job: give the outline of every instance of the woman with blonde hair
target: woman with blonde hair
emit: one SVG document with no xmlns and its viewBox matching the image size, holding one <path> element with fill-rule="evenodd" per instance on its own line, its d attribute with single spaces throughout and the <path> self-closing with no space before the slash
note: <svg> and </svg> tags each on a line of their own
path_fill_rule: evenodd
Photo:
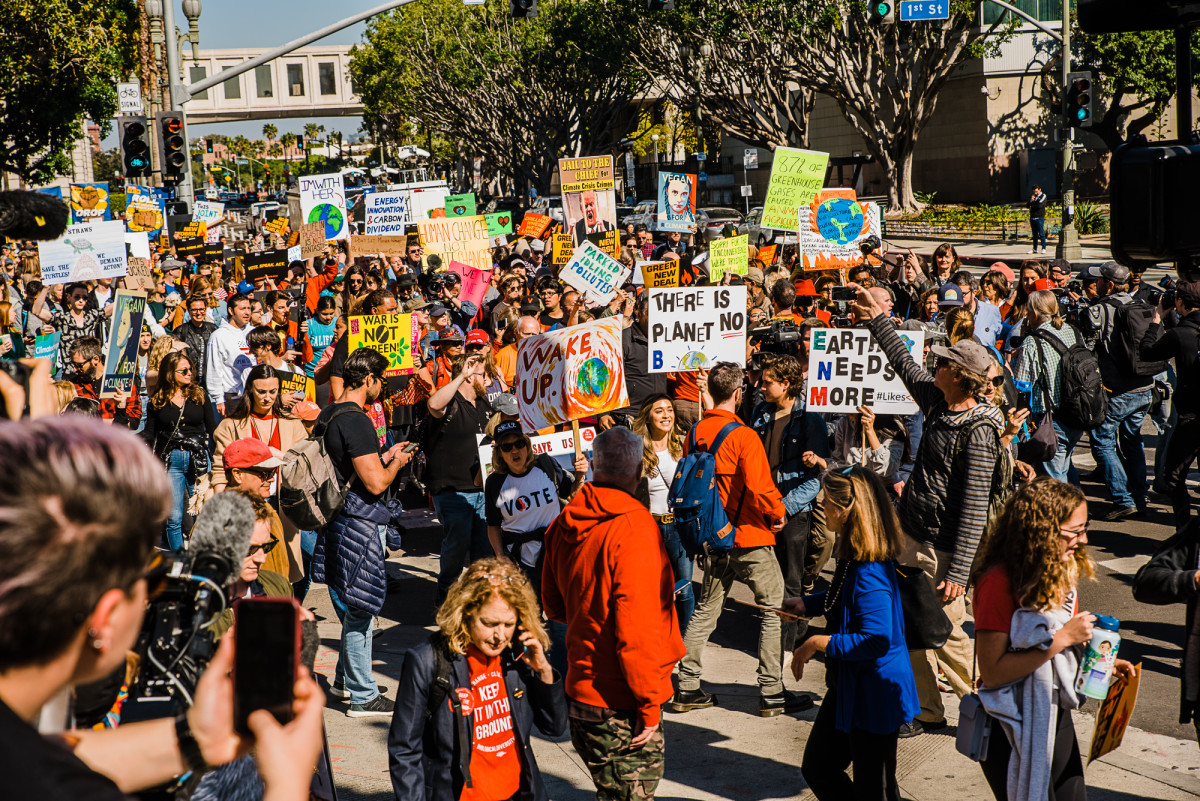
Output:
<svg viewBox="0 0 1200 801">
<path fill-rule="evenodd" d="M 1040 477 L 1019 487 L 1003 508 L 978 554 L 972 582 L 975 586 L 974 604 L 980 695 L 984 708 L 996 718 L 1006 737 L 994 730 L 981 767 L 996 799 L 1084 799 L 1086 792 L 1083 768 L 1071 714 L 1080 705 L 1073 684 L 1083 645 L 1091 640 L 1094 615 L 1078 609 L 1077 582 L 1082 578 L 1094 579 L 1094 565 L 1087 553 L 1088 511 L 1085 499 L 1078 487 L 1047 477 Z M 1119 675 L 1132 675 L 1132 665 L 1118 658 L 1115 669 Z M 1009 793 L 1009 776 L 1020 777 L 1020 787 Z M 1015 729 L 1019 729 L 1021 743 L 1012 743 Z"/>
<path fill-rule="evenodd" d="M 945 328 L 949 346 L 963 340 L 970 339 L 974 336 L 975 327 L 974 316 L 969 309 L 961 306 L 950 309 L 945 316 Z"/>
<path fill-rule="evenodd" d="M 555 673 L 545 655 L 549 642 L 534 589 L 517 565 L 500 557 L 476 560 L 450 588 L 436 616 L 439 632 L 407 653 L 397 691 L 397 700 L 388 738 L 389 765 L 395 797 L 415 801 L 546 801 L 548 795 L 529 742 L 534 724 L 545 736 L 559 737 L 567 730 L 567 705 L 562 676 Z"/>
<path fill-rule="evenodd" d="M 899 801 L 899 790 L 895 774 L 899 728 L 918 714 L 920 707 L 905 637 L 904 620 L 893 560 L 903 551 L 905 539 L 883 480 L 869 469 L 854 465 L 827 472 L 823 479 L 825 524 L 830 535 L 836 537 L 834 553 L 838 564 L 828 591 L 784 601 L 783 609 L 804 617 L 826 616 L 828 634 L 811 636 L 793 651 L 792 672 L 799 681 L 807 661 L 819 651 L 824 652 L 827 693 L 810 732 L 802 763 L 802 775 L 817 799 L 883 799 Z M 853 764 L 854 780 L 845 772 Z"/>
<path fill-rule="evenodd" d="M 15 318 L 13 303 L 6 301 L 0 301 L 0 358 L 19 359 L 26 357 L 26 344 L 21 330 Z"/>
</svg>

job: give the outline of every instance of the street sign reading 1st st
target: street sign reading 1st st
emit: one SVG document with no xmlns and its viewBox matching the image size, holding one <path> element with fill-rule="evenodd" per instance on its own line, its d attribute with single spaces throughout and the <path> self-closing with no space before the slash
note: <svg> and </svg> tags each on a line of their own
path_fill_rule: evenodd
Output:
<svg viewBox="0 0 1200 801">
<path fill-rule="evenodd" d="M 902 22 L 944 20 L 949 18 L 949 0 L 902 0 L 899 4 L 899 18 Z"/>
</svg>

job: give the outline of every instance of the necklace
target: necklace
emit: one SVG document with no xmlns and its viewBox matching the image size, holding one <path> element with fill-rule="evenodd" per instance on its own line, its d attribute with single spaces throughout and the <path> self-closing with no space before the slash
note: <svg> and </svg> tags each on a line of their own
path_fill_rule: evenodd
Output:
<svg viewBox="0 0 1200 801">
<path fill-rule="evenodd" d="M 826 615 L 836 607 L 836 606 L 845 581 L 849 565 L 849 560 L 838 560 L 835 570 L 832 592 L 827 592 L 823 606 L 823 610 Z"/>
</svg>

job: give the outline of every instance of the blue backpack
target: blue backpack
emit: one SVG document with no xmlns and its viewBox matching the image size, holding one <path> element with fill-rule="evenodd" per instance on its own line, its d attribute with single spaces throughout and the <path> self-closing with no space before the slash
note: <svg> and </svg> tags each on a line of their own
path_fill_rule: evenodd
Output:
<svg viewBox="0 0 1200 801">
<path fill-rule="evenodd" d="M 670 489 L 669 505 L 682 546 L 688 554 L 693 556 L 730 550 L 734 545 L 736 530 L 728 518 L 717 488 L 715 455 L 727 435 L 743 424 L 731 421 L 723 427 L 707 450 L 697 450 L 696 427 L 692 427 L 688 437 L 687 454 L 680 462 Z M 744 486 L 735 517 L 739 517 L 746 490 Z"/>
</svg>

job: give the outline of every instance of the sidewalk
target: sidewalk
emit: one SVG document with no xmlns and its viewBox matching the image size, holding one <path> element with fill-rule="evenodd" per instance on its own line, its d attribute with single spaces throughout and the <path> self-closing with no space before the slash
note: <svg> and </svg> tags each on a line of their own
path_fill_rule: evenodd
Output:
<svg viewBox="0 0 1200 801">
<path fill-rule="evenodd" d="M 951 242 L 964 265 L 971 268 L 986 268 L 996 261 L 1003 261 L 1015 270 L 1021 261 L 1028 259 L 1051 260 L 1055 258 L 1055 241 L 1049 239 L 1047 254 L 1029 255 L 1030 240 L 1001 241 L 988 241 L 944 239 L 926 239 L 887 237 L 886 241 L 890 250 L 905 250 L 910 248 L 916 253 L 930 256 L 937 246 L 947 241 Z M 1080 236 L 1082 258 L 1072 264 L 1099 264 L 1111 259 L 1109 234 Z M 1167 267 L 1151 269 L 1150 273 L 1157 274 L 1160 269 L 1166 271 Z"/>
<path fill-rule="evenodd" d="M 667 772 L 656 798 L 695 801 L 714 799 L 811 799 L 798 768 L 816 709 L 799 715 L 758 718 L 755 680 L 757 617 L 752 609 L 730 602 L 705 653 L 704 688 L 718 695 L 719 707 L 682 714 L 664 713 L 667 754 Z M 1120 749 L 1087 767 L 1088 793 L 1092 801 L 1174 800 L 1200 798 L 1200 750 L 1193 740 L 1179 740 L 1130 728 Z M 381 619 L 374 651 L 378 679 L 393 699 L 404 649 L 429 636 L 437 567 L 436 556 L 411 554 L 389 560 L 389 575 L 397 580 Z M 386 741 L 389 717 L 347 719 L 344 705 L 330 697 L 325 717 L 339 798 L 343 801 L 387 801 L 393 797 L 387 769 Z M 955 751 L 953 728 L 901 742 L 897 772 L 903 796 L 914 801 L 964 801 L 991 798 L 979 767 Z M 566 738 L 556 741 L 535 738 L 534 749 L 552 801 L 583 801 L 596 798 L 589 775 Z M 326 684 L 334 669 L 340 629 L 323 585 L 314 585 L 305 605 L 316 610 L 322 642 L 316 667 Z M 824 665 L 814 660 L 798 685 L 785 667 L 786 686 L 824 696 Z M 1093 725 L 1094 702 L 1075 716 L 1081 747 L 1085 754 Z M 957 704 L 952 695 L 944 695 L 951 724 L 957 721 Z M 734 598 L 751 599 L 744 586 L 735 584 Z"/>
</svg>

